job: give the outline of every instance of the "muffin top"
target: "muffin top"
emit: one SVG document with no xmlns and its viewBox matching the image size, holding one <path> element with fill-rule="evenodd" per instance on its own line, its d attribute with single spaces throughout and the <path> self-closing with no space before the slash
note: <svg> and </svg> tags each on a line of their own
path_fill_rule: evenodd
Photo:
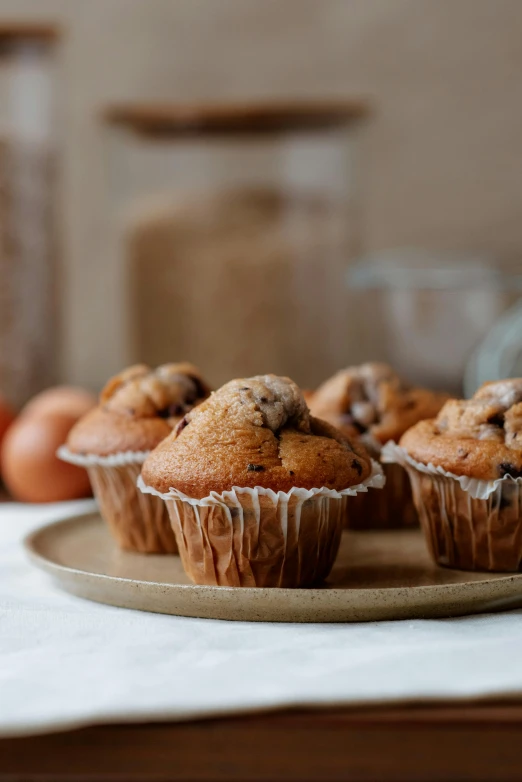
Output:
<svg viewBox="0 0 522 782">
<path fill-rule="evenodd" d="M 189 363 L 174 363 L 162 365 L 155 369 L 142 365 L 131 366 L 109 380 L 100 395 L 99 405 L 79 420 L 70 432 L 67 442 L 68 449 L 75 453 L 105 456 L 124 451 L 149 451 L 168 435 L 188 411 L 207 397 L 210 391 L 197 369 Z"/>
<path fill-rule="evenodd" d="M 220 494 L 235 487 L 260 487 L 287 492 L 293 487 L 343 489 L 360 483 L 370 476 L 372 469 L 371 459 L 361 445 L 354 443 L 328 423 L 311 417 L 302 393 L 296 384 L 290 379 L 273 375 L 266 375 L 233 380 L 212 394 L 209 399 L 187 414 L 172 433 L 149 455 L 142 469 L 144 483 L 163 493 L 174 488 L 195 499 L 201 499 L 214 491 Z"/>
<path fill-rule="evenodd" d="M 414 460 L 426 464 L 431 463 L 457 475 L 486 480 L 494 480 L 509 475 L 515 478 L 522 477 L 522 378 L 485 383 L 470 400 L 448 400 L 435 419 L 420 422 L 404 434 L 399 443 Z"/>
<path fill-rule="evenodd" d="M 390 440 L 397 440 L 408 428 L 421 419 L 432 417 L 437 414 L 444 402 L 448 399 L 448 395 L 409 385 L 387 364 L 372 362 L 342 370 L 323 383 L 309 399 L 310 410 L 314 414 L 328 421 L 350 436 L 368 434 L 381 445 Z"/>
</svg>

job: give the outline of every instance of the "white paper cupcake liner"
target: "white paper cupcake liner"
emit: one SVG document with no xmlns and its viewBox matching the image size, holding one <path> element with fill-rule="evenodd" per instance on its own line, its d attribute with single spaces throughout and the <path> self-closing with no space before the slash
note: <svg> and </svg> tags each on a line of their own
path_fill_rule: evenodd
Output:
<svg viewBox="0 0 522 782">
<path fill-rule="evenodd" d="M 381 466 L 373 462 L 372 475 L 358 485 L 340 491 L 324 488 L 306 489 L 295 487 L 288 492 L 276 492 L 261 487 L 251 488 L 235 487 L 221 494 L 213 492 L 203 499 L 194 499 L 175 489 L 163 494 L 145 484 L 140 475 L 138 489 L 165 501 L 176 537 L 181 558 L 187 574 L 195 583 L 228 586 L 257 587 L 305 587 L 320 582 L 329 574 L 339 548 L 346 505 L 350 498 L 371 488 L 382 488 L 385 480 Z"/>
<path fill-rule="evenodd" d="M 105 456 L 101 456 L 94 454 L 80 454 L 72 452 L 63 444 L 57 451 L 57 456 L 64 461 L 86 468 L 94 465 L 108 467 L 119 467 L 131 464 L 143 464 L 143 463 L 151 451 L 127 451 Z"/>
<path fill-rule="evenodd" d="M 275 502 L 279 501 L 288 502 L 292 496 L 303 502 L 314 497 L 340 498 L 346 496 L 354 496 L 358 493 L 367 491 L 371 488 L 383 489 L 385 482 L 385 476 L 381 465 L 372 459 L 372 471 L 369 477 L 359 484 L 353 486 L 340 491 L 329 489 L 325 487 L 308 489 L 294 487 L 288 492 L 275 492 L 270 489 L 259 487 L 250 488 L 246 487 L 232 487 L 232 491 L 226 491 L 222 493 L 212 492 L 206 497 L 201 499 L 195 499 L 174 488 L 170 488 L 168 493 L 162 493 L 144 483 L 141 474 L 136 483 L 141 492 L 152 494 L 166 501 L 175 498 L 193 505 L 209 506 L 218 504 L 228 506 L 229 503 L 238 503 L 238 495 L 265 496 Z"/>
<path fill-rule="evenodd" d="M 390 440 L 383 448 L 381 454 L 381 460 L 385 463 L 395 463 L 400 464 L 404 467 L 412 467 L 420 472 L 430 475 L 439 475 L 457 481 L 462 489 L 467 492 L 474 499 L 486 499 L 496 491 L 498 487 L 505 483 L 517 484 L 522 487 L 522 478 L 514 478 L 508 475 L 498 479 L 491 481 L 476 479 L 465 476 L 459 476 L 445 470 L 441 466 L 436 466 L 430 463 L 426 465 L 417 461 L 410 457 L 406 451 L 395 443 Z"/>
<path fill-rule="evenodd" d="M 383 450 L 383 458 L 403 465 L 408 472 L 415 502 L 431 555 L 438 564 L 459 569 L 500 572 L 519 572 L 522 568 L 522 479 L 515 479 L 509 476 L 493 481 L 483 481 L 455 475 L 431 464 L 425 465 L 414 460 L 399 446 L 387 444 Z"/>
<path fill-rule="evenodd" d="M 98 501 L 101 513 L 119 547 L 125 550 L 143 553 L 155 553 L 172 554 L 177 553 L 177 546 L 170 522 L 168 511 L 164 502 L 154 496 L 146 496 L 137 489 L 136 482 L 143 464 L 150 451 L 130 451 L 102 457 L 94 454 L 74 454 L 64 445 L 56 452 L 59 458 L 87 469 L 95 497 Z"/>
</svg>

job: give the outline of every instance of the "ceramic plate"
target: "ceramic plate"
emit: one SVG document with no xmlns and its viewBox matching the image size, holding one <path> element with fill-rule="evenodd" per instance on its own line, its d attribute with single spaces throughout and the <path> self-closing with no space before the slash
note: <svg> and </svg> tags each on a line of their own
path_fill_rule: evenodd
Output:
<svg viewBox="0 0 522 782">
<path fill-rule="evenodd" d="M 522 607 L 522 575 L 468 573 L 437 567 L 430 562 L 421 531 L 345 532 L 336 564 L 327 582 L 318 589 L 301 589 L 231 588 L 194 585 L 187 579 L 178 556 L 139 555 L 120 551 L 115 545 L 98 513 L 89 513 L 44 526 L 27 537 L 25 546 L 33 563 L 47 572 L 67 591 L 83 598 L 127 608 L 185 616 L 231 620 L 283 622 L 348 622 L 454 616 Z"/>
</svg>

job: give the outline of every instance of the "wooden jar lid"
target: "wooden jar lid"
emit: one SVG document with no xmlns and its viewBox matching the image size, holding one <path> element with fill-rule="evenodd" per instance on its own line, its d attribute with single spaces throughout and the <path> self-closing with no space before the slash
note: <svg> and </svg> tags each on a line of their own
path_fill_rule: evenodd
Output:
<svg viewBox="0 0 522 782">
<path fill-rule="evenodd" d="M 132 103 L 110 106 L 103 113 L 104 119 L 111 124 L 126 127 L 141 134 L 181 136 L 203 134 L 246 134 L 271 133 L 335 127 L 346 125 L 368 116 L 370 108 L 367 101 L 360 98 L 326 101 L 245 102 L 239 103 L 205 104 Z"/>
<path fill-rule="evenodd" d="M 12 21 L 0 22 L 0 44 L 22 41 L 48 42 L 50 43 L 56 41 L 61 35 L 60 28 L 56 25 L 46 22 Z"/>
</svg>

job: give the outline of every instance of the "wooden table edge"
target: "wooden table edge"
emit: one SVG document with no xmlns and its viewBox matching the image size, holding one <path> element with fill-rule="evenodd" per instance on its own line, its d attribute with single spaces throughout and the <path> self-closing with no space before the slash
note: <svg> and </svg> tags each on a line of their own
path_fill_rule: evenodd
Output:
<svg viewBox="0 0 522 782">
<path fill-rule="evenodd" d="M 420 704 L 350 708 L 305 709 L 237 715 L 195 721 L 102 725 L 42 735 L 0 739 L 0 780 L 26 780 L 62 782 L 66 780 L 97 781 L 161 782 L 183 780 L 198 782 L 286 780 L 305 782 L 344 780 L 348 782 L 434 782 L 438 780 L 450 782 L 511 782 L 522 779 L 522 702 L 490 701 L 483 702 Z"/>
</svg>

